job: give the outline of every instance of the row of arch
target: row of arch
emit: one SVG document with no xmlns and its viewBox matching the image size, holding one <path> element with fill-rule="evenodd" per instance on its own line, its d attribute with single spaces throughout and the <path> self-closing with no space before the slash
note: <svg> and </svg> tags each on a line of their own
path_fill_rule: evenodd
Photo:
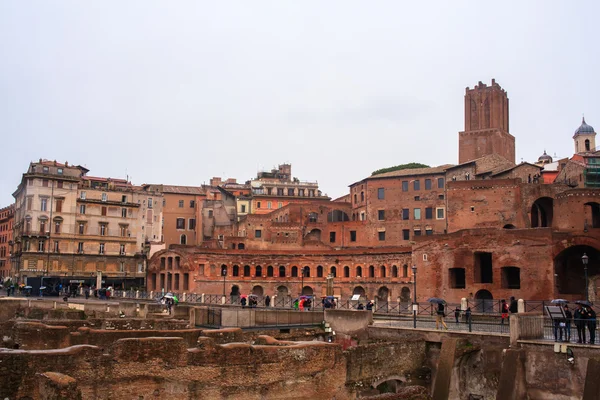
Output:
<svg viewBox="0 0 600 400">
<path fill-rule="evenodd" d="M 329 274 L 333 277 L 338 277 L 338 271 L 336 266 L 326 267 L 319 265 L 314 269 L 309 266 L 300 267 L 296 266 L 292 266 L 288 272 L 288 267 L 284 266 L 275 267 L 271 265 L 264 268 L 260 265 L 253 266 L 245 265 L 241 267 L 238 265 L 234 265 L 230 268 L 224 264 L 221 267 L 221 276 L 246 277 L 304 277 L 308 278 L 313 277 L 324 277 Z M 409 267 L 405 264 L 400 268 L 394 264 L 390 267 L 383 265 L 376 267 L 372 265 L 363 269 L 362 265 L 354 267 L 354 277 L 385 278 L 387 277 L 396 278 L 402 277 L 406 279 L 409 275 Z M 345 265 L 342 270 L 342 277 L 351 278 L 351 268 Z"/>
<path fill-rule="evenodd" d="M 377 290 L 376 298 L 380 301 L 387 302 L 390 294 L 389 287 L 383 286 Z M 285 285 L 281 285 L 276 288 L 276 295 L 279 297 L 287 297 L 295 294 Z M 397 300 L 403 302 L 411 302 L 411 292 L 409 287 L 403 287 Z M 249 293 L 259 296 L 264 296 L 267 294 L 263 286 L 259 285 L 254 285 Z M 365 288 L 361 286 L 355 286 L 352 291 L 352 295 L 359 295 L 364 298 L 365 298 L 367 294 Z M 315 294 L 313 287 L 306 285 L 301 288 L 300 294 L 309 296 Z M 230 295 L 233 296 L 238 296 L 242 294 L 239 285 L 232 285 Z"/>
</svg>

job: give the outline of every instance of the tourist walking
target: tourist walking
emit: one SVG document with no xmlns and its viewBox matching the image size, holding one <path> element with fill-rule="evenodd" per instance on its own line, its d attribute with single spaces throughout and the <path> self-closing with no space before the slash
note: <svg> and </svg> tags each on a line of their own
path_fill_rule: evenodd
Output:
<svg viewBox="0 0 600 400">
<path fill-rule="evenodd" d="M 508 305 L 504 299 L 502 299 L 501 302 L 500 313 L 501 311 L 501 323 L 503 326 L 505 319 L 508 319 L 509 308 Z"/>
<path fill-rule="evenodd" d="M 465 312 L 465 316 L 466 322 L 467 324 L 471 322 L 471 318 L 472 312 L 470 307 L 468 307 Z"/>
<path fill-rule="evenodd" d="M 436 315 L 436 330 L 441 328 L 439 327 L 443 326 L 447 331 L 449 329 L 448 328 L 444 320 L 445 316 L 445 307 L 443 303 L 438 303 Z"/>
<path fill-rule="evenodd" d="M 269 295 L 267 295 L 264 300 L 265 306 L 265 307 L 269 307 L 270 305 L 271 299 Z"/>
<path fill-rule="evenodd" d="M 586 332 L 585 332 L 587 324 L 587 313 L 584 307 L 580 304 L 578 304 L 576 309 L 574 313 L 574 323 L 577 329 L 578 337 L 578 343 L 586 343 Z"/>
<path fill-rule="evenodd" d="M 454 311 L 455 321 L 456 324 L 459 324 L 459 320 L 461 311 L 461 309 L 457 306 Z"/>
<path fill-rule="evenodd" d="M 587 327 L 589 331 L 590 338 L 589 343 L 591 344 L 595 344 L 596 328 L 597 324 L 595 311 L 590 307 L 586 307 L 586 309 L 588 316 L 587 323 Z"/>
</svg>

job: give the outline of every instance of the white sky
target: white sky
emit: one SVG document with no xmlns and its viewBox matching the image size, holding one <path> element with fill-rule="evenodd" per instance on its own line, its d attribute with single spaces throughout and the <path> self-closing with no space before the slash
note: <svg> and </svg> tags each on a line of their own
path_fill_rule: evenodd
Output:
<svg viewBox="0 0 600 400">
<path fill-rule="evenodd" d="M 0 0 L 0 206 L 8 205 L 29 161 L 44 158 L 88 166 L 93 176 L 130 177 L 134 183 L 162 183 L 188 185 L 207 184 L 211 176 L 234 177 L 242 182 L 255 176 L 257 169 L 269 169 L 285 161 L 293 164 L 293 174 L 302 180 L 318 180 L 323 192 L 335 198 L 346 193 L 348 185 L 369 175 L 375 169 L 412 161 L 435 165 L 457 162 L 458 131 L 464 128 L 464 88 L 495 77 L 510 97 L 510 130 L 517 140 L 517 160 L 534 161 L 544 151 L 566 157 L 573 153 L 572 135 L 585 112 L 586 121 L 600 131 L 599 1 L 438 1 L 182 1 L 54 1 Z"/>
</svg>

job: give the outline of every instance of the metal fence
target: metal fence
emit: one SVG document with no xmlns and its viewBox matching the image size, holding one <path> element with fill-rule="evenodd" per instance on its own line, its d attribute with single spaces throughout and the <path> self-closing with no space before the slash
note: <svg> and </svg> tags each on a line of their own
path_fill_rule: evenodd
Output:
<svg viewBox="0 0 600 400">
<path fill-rule="evenodd" d="M 510 326 L 508 318 L 502 319 L 500 315 L 496 316 L 481 315 L 468 318 L 462 313 L 457 319 L 452 315 L 447 315 L 446 317 L 439 319 L 435 316 L 425 315 L 418 315 L 416 318 L 402 314 L 394 317 L 375 316 L 375 326 L 384 326 L 401 328 L 434 329 L 463 332 L 473 332 L 490 333 L 504 335 L 510 335 Z"/>
</svg>

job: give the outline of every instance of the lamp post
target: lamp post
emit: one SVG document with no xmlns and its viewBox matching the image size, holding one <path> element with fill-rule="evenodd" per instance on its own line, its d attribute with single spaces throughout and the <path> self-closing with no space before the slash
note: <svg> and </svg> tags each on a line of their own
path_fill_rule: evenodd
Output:
<svg viewBox="0 0 600 400">
<path fill-rule="evenodd" d="M 582 263 L 584 267 L 585 279 L 585 295 L 586 301 L 589 301 L 589 293 L 588 274 L 588 267 L 589 257 L 584 253 L 581 259 L 582 259 Z"/>
<path fill-rule="evenodd" d="M 410 268 L 412 269 L 413 277 L 413 328 L 416 328 L 417 324 L 417 313 L 418 305 L 417 300 L 416 285 L 417 269 L 416 265 L 414 265 Z"/>
<path fill-rule="evenodd" d="M 221 273 L 221 274 L 223 277 L 223 297 L 225 300 L 226 294 L 226 284 L 227 268 L 223 267 Z"/>
</svg>

